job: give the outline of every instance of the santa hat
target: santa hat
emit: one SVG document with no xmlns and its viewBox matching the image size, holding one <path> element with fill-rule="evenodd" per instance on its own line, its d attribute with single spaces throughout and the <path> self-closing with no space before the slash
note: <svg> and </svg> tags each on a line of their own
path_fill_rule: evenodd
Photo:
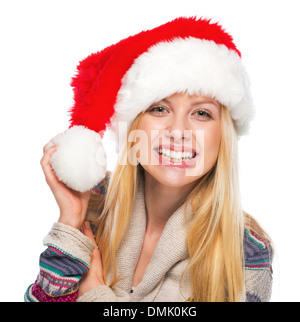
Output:
<svg viewBox="0 0 300 322">
<path fill-rule="evenodd" d="M 184 92 L 212 97 L 227 107 L 235 123 L 238 135 L 242 135 L 246 133 L 253 115 L 253 106 L 249 88 L 248 76 L 241 61 L 241 54 L 234 44 L 231 36 L 218 24 L 206 19 L 187 18 L 181 17 L 151 30 L 141 32 L 89 56 L 80 63 L 77 68 L 77 73 L 71 84 L 74 90 L 74 104 L 70 112 L 71 116 L 69 129 L 52 142 L 60 145 L 51 158 L 51 164 L 58 178 L 71 188 L 82 192 L 90 189 L 98 183 L 105 176 L 106 166 L 106 158 L 100 137 L 106 129 L 112 130 L 116 137 L 126 138 L 126 133 L 119 133 L 118 124 L 125 121 L 128 127 L 139 113 L 146 110 L 151 104 L 177 92 Z"/>
</svg>

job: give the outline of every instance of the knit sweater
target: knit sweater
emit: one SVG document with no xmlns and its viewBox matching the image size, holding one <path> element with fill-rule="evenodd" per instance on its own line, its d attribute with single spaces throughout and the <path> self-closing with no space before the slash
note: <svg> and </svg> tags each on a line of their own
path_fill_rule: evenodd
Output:
<svg viewBox="0 0 300 322">
<path fill-rule="evenodd" d="M 176 210 L 168 220 L 141 281 L 133 291 L 132 284 L 134 271 L 142 248 L 146 225 L 146 215 L 144 193 L 144 184 L 143 177 L 139 176 L 137 193 L 128 229 L 116 255 L 118 274 L 124 277 L 112 287 L 108 287 L 113 277 L 112 267 L 107 276 L 107 285 L 97 287 L 78 297 L 79 280 L 89 269 L 91 256 L 94 246 L 92 242 L 78 230 L 61 223 L 54 223 L 53 227 L 44 240 L 44 244 L 48 248 L 40 255 L 40 270 L 36 282 L 29 286 L 25 294 L 25 301 L 61 302 L 72 301 L 82 302 L 87 301 L 114 302 L 131 301 L 152 302 L 179 302 L 191 300 L 192 290 L 189 274 L 185 274 L 179 286 L 180 277 L 189 260 L 188 250 L 185 242 L 187 231 L 187 224 L 193 216 L 191 205 L 186 203 Z M 245 265 L 245 282 L 246 300 L 250 302 L 257 301 L 266 301 L 270 299 L 272 284 L 272 269 L 271 265 L 272 255 L 270 245 L 249 229 L 245 229 L 244 247 Z M 94 191 L 102 194 L 106 193 L 105 185 L 101 184 L 95 187 Z"/>
</svg>

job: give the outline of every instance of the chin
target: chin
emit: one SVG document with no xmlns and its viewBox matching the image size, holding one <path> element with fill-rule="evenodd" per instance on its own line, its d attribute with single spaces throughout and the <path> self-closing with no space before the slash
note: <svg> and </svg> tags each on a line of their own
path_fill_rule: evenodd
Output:
<svg viewBox="0 0 300 322">
<path fill-rule="evenodd" d="M 194 182 L 202 176 L 191 176 L 187 175 L 186 170 L 187 169 L 173 168 L 166 166 L 161 166 L 155 165 L 157 166 L 143 166 L 143 167 L 147 173 L 151 175 L 153 179 L 154 179 L 161 184 L 166 186 L 173 187 L 181 187 L 185 186 Z"/>
</svg>

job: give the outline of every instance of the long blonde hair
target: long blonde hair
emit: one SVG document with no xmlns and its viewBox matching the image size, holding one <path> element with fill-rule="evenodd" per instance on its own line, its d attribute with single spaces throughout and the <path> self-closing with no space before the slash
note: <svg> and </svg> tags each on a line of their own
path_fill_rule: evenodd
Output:
<svg viewBox="0 0 300 322">
<path fill-rule="evenodd" d="M 221 128 L 222 134 L 217 162 L 211 171 L 200 179 L 198 184 L 190 195 L 193 209 L 193 217 L 187 237 L 187 244 L 190 256 L 190 260 L 186 270 L 190 270 L 192 280 L 194 301 L 239 301 L 244 300 L 244 278 L 243 255 L 244 217 L 240 202 L 240 195 L 238 178 L 237 137 L 235 127 L 227 108 L 221 107 Z"/>
<path fill-rule="evenodd" d="M 188 265 L 183 273 L 189 273 L 191 277 L 194 301 L 244 301 L 244 262 L 243 257 L 244 215 L 240 202 L 240 195 L 238 179 L 237 136 L 235 126 L 226 107 L 222 106 L 221 111 L 221 142 L 217 161 L 213 168 L 198 180 L 189 196 L 193 211 L 193 218 L 190 223 L 186 241 L 190 257 Z M 107 284 L 107 275 L 111 265 L 114 273 L 111 288 L 121 277 L 117 275 L 116 258 L 116 253 L 128 226 L 135 197 L 137 181 L 137 166 L 131 164 L 126 158 L 134 142 L 124 146 L 118 163 L 110 179 L 105 200 L 100 201 L 100 215 L 95 222 L 97 229 L 96 239 L 102 256 L 104 280 Z M 133 122 L 127 134 L 136 129 L 142 114 L 141 112 Z M 95 195 L 90 199 L 99 198 L 99 195 Z"/>
</svg>

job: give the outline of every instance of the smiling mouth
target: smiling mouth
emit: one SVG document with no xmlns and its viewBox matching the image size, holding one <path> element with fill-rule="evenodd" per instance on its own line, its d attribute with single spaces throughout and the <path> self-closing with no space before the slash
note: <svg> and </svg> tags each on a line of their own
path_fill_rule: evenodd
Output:
<svg viewBox="0 0 300 322">
<path fill-rule="evenodd" d="M 186 152 L 176 151 L 168 149 L 160 148 L 155 148 L 156 152 L 163 158 L 174 163 L 183 162 L 194 159 L 198 154 L 199 153 L 193 152 Z"/>
</svg>

